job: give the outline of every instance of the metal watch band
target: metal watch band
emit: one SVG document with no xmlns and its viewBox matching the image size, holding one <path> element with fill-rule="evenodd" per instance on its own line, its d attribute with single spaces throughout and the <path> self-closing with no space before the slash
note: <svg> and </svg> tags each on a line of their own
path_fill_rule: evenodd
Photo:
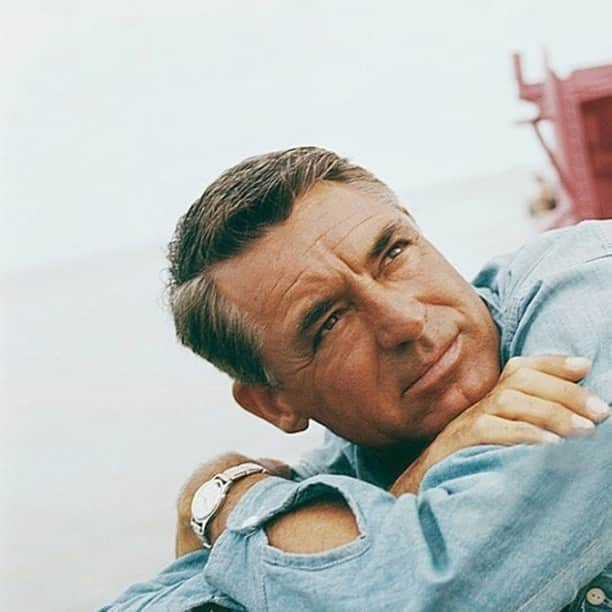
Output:
<svg viewBox="0 0 612 612">
<path fill-rule="evenodd" d="M 252 462 L 246 462 L 235 466 L 231 467 L 217 474 L 212 478 L 201 485 L 193 496 L 192 505 L 192 515 L 190 523 L 193 531 L 200 540 L 204 548 L 211 548 L 211 544 L 206 534 L 207 526 L 217 513 L 219 509 L 223 504 L 229 490 L 234 482 L 252 474 L 259 473 L 266 473 L 269 471 L 259 464 Z M 216 486 L 215 494 L 219 496 L 211 512 L 200 519 L 193 517 L 193 511 L 195 500 L 200 494 L 202 490 L 211 489 L 215 489 L 214 483 Z"/>
<path fill-rule="evenodd" d="M 231 482 L 252 474 L 260 472 L 268 472 L 265 468 L 259 464 L 252 462 L 247 462 L 231 467 L 214 476 L 221 479 L 225 482 Z"/>
</svg>

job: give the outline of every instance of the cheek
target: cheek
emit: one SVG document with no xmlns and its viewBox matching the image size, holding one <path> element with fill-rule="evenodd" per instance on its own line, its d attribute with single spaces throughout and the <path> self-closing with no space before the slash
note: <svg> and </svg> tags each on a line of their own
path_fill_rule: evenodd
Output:
<svg viewBox="0 0 612 612">
<path fill-rule="evenodd" d="M 474 291 L 472 287 L 458 271 L 439 253 L 434 248 L 431 252 L 423 258 L 423 265 L 422 267 L 424 282 L 431 295 L 434 296 L 437 303 L 446 305 L 461 309 L 468 307 L 466 303 L 466 296 L 470 296 Z"/>
<path fill-rule="evenodd" d="M 371 402 L 373 397 L 376 396 L 380 381 L 379 360 L 374 343 L 368 341 L 365 334 L 346 334 L 340 347 L 340 342 L 333 344 L 326 348 L 326 353 L 321 360 L 321 364 L 315 369 L 315 384 L 330 405 L 348 403 L 357 408 L 356 403 Z"/>
<path fill-rule="evenodd" d="M 477 400 L 481 399 L 492 387 L 497 382 L 500 373 L 499 354 L 499 334 L 488 310 L 477 295 L 471 305 L 470 313 L 471 317 L 468 324 L 469 349 L 465 353 L 466 377 L 475 393 L 480 395 Z"/>
</svg>

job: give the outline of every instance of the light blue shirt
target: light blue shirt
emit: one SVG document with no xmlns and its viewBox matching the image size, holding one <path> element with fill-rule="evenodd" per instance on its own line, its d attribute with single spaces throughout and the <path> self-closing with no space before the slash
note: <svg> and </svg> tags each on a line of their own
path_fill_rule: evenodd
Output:
<svg viewBox="0 0 612 612">
<path fill-rule="evenodd" d="M 250 488 L 230 517 L 211 554 L 201 550 L 177 560 L 156 578 L 131 587 L 105 610 L 116 612 L 143 610 L 188 611 L 211 601 L 232 609 L 338 611 L 372 610 L 441 611 L 556 611 L 569 604 L 571 612 L 601 612 L 612 609 L 612 555 L 612 422 L 609 418 L 591 437 L 545 446 L 479 446 L 459 451 L 428 471 L 416 496 L 408 493 L 397 498 L 383 490 L 393 478 L 375 454 L 329 433 L 322 448 L 308 454 L 296 468 L 297 482 L 271 477 Z M 583 384 L 610 404 L 612 400 L 612 221 L 586 223 L 542 235 L 512 256 L 501 258 L 486 266 L 473 282 L 501 331 L 501 365 L 513 356 L 558 353 L 589 357 L 594 364 Z M 355 541 L 321 554 L 287 554 L 268 545 L 264 527 L 271 518 L 331 490 L 342 496 L 354 513 L 360 533 Z"/>
</svg>

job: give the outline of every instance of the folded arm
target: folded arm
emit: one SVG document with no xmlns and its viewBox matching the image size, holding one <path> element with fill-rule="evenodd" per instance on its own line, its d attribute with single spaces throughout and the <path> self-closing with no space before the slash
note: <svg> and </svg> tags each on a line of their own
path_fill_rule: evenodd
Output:
<svg viewBox="0 0 612 612">
<path fill-rule="evenodd" d="M 512 359 L 503 370 L 498 383 L 487 396 L 453 420 L 429 446 L 397 479 L 389 490 L 396 498 L 406 493 L 417 493 L 421 482 L 428 470 L 451 454 L 461 449 L 482 444 L 510 445 L 525 442 L 529 443 L 558 442 L 563 437 L 592 430 L 605 415 L 588 409 L 588 405 L 596 398 L 585 389 L 574 383 L 588 373 L 589 363 L 584 359 L 569 359 L 561 355 L 544 355 L 532 357 Z M 346 503 L 339 496 L 328 496 L 324 499 L 318 499 L 281 516 L 266 526 L 270 544 L 287 552 L 304 553 L 320 552 L 354 539 L 358 534 L 354 518 Z M 239 499 L 261 476 L 244 482 L 230 493 L 230 500 L 211 526 L 212 540 L 216 540 L 225 527 L 227 518 Z M 181 522 L 188 527 L 189 520 L 188 509 L 193 490 L 220 468 L 214 462 L 206 469 L 196 473 L 183 492 L 179 506 L 179 517 L 185 511 Z M 245 457 L 227 455 L 225 461 L 228 467 L 232 462 L 245 461 Z M 199 546 L 196 539 L 192 551 Z"/>
<path fill-rule="evenodd" d="M 298 484 L 271 477 L 251 488 L 228 520 L 228 527 L 216 542 L 206 572 L 208 581 L 250 610 L 329 609 L 333 597 L 333 610 L 376 609 L 442 610 L 452 602 L 454 609 L 516 609 L 543 610 L 560 609 L 580 587 L 602 570 L 612 557 L 612 495 L 609 448 L 612 425 L 606 422 L 592 438 L 544 447 L 480 447 L 460 452 L 429 471 L 417 496 L 406 494 L 396 497 L 372 485 L 341 476 L 318 476 Z M 303 554 L 291 552 L 292 541 L 329 538 L 336 538 L 336 546 Z M 331 508 L 311 503 L 320 500 L 337 500 Z M 278 520 L 285 515 L 290 523 Z"/>
</svg>

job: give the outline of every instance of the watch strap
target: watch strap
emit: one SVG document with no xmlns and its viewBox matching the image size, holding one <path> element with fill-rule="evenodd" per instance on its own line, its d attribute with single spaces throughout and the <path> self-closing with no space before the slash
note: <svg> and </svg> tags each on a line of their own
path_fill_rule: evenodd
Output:
<svg viewBox="0 0 612 612">
<path fill-rule="evenodd" d="M 259 464 L 252 462 L 247 462 L 231 467 L 216 475 L 216 477 L 221 479 L 225 482 L 233 482 L 239 479 L 255 473 L 263 473 L 267 472 L 266 468 Z"/>
<path fill-rule="evenodd" d="M 209 489 L 212 482 L 216 482 L 218 486 L 218 495 L 220 496 L 212 511 L 206 516 L 201 519 L 197 519 L 192 515 L 190 523 L 193 531 L 200 540 L 204 548 L 208 549 L 212 546 L 206 534 L 206 530 L 209 523 L 216 515 L 223 503 L 229 490 L 234 482 L 252 474 L 259 473 L 268 473 L 268 470 L 261 465 L 253 462 L 247 462 L 231 467 L 217 474 L 212 478 L 201 485 L 193 496 L 194 500 L 199 495 L 201 490 L 208 486 Z M 192 499 L 192 513 L 193 511 L 193 501 Z"/>
</svg>

